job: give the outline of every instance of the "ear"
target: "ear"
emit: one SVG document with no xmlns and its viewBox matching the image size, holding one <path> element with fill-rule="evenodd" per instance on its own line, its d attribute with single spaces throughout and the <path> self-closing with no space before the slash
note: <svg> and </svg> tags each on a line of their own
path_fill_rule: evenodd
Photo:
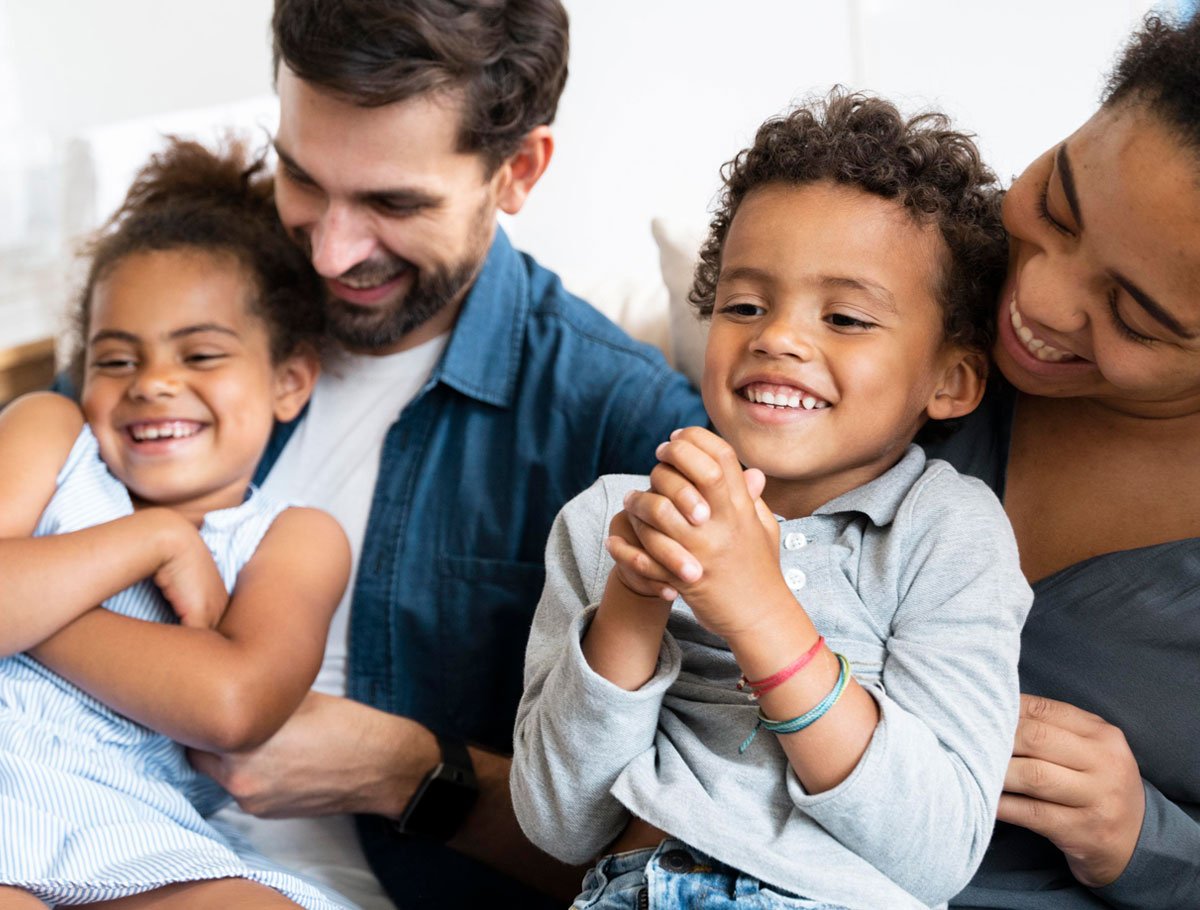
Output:
<svg viewBox="0 0 1200 910">
<path fill-rule="evenodd" d="M 534 186 L 545 172 L 554 151 L 554 140 L 549 126 L 541 125 L 530 131 L 523 139 L 519 148 L 498 169 L 493 178 L 496 182 L 496 193 L 497 207 L 509 215 L 514 215 L 520 211 Z"/>
<path fill-rule="evenodd" d="M 299 414 L 310 397 L 320 371 L 320 361 L 315 351 L 304 345 L 303 349 L 290 355 L 274 367 L 273 391 L 274 401 L 274 416 L 278 421 L 285 422 L 292 420 Z"/>
<path fill-rule="evenodd" d="M 981 400 L 985 389 L 988 365 L 984 354 L 952 346 L 941 360 L 941 375 L 927 404 L 926 413 L 930 419 L 944 420 L 963 416 L 973 411 Z"/>
</svg>

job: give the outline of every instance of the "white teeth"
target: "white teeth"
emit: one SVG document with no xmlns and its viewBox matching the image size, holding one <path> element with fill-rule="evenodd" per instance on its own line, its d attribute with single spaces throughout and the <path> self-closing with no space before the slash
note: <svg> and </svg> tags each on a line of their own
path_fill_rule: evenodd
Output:
<svg viewBox="0 0 1200 910">
<path fill-rule="evenodd" d="M 788 399 L 787 403 L 790 408 L 799 408 L 801 404 L 801 396 L 798 394 L 794 394 Z"/>
<path fill-rule="evenodd" d="M 770 405 L 774 405 L 776 402 L 775 395 L 768 391 L 761 394 L 761 403 Z"/>
<path fill-rule="evenodd" d="M 807 410 L 812 410 L 816 406 L 817 400 L 811 396 L 805 396 L 802 400 L 803 407 Z"/>
<path fill-rule="evenodd" d="M 163 424 L 132 427 L 129 432 L 136 441 L 151 441 L 168 438 L 185 438 L 193 435 L 200 430 L 195 424 L 181 422 L 172 422 Z"/>
<path fill-rule="evenodd" d="M 801 409 L 812 410 L 828 407 L 828 403 L 814 396 L 804 394 L 800 392 L 788 392 L 781 390 L 774 391 L 758 389 L 749 389 L 744 394 L 750 401 L 778 408 Z"/>
<path fill-rule="evenodd" d="M 1075 355 L 1057 348 L 1034 336 L 1032 330 L 1025 326 L 1017 309 L 1014 295 L 1010 300 L 1010 321 L 1018 338 L 1032 355 L 1044 362 L 1059 362 L 1070 359 L 1074 359 Z"/>
</svg>

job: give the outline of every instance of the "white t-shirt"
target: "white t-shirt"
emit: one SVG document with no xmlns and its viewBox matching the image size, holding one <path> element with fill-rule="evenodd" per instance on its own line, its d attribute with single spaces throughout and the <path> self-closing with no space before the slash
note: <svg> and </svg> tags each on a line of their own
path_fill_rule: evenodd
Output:
<svg viewBox="0 0 1200 910">
<path fill-rule="evenodd" d="M 345 696 L 350 604 L 386 432 L 428 379 L 450 336 L 446 333 L 412 349 L 385 356 L 351 355 L 339 349 L 327 355 L 306 415 L 289 440 L 263 485 L 263 490 L 276 498 L 325 510 L 339 521 L 349 540 L 352 552 L 351 579 L 332 619 L 323 663 L 313 688 L 325 694 Z M 366 910 L 391 910 L 392 906 L 374 877 L 359 846 L 352 819 L 344 815 L 309 818 L 266 820 L 247 815 L 234 806 L 216 816 L 243 833 L 260 852 L 290 869 L 333 887 Z"/>
</svg>

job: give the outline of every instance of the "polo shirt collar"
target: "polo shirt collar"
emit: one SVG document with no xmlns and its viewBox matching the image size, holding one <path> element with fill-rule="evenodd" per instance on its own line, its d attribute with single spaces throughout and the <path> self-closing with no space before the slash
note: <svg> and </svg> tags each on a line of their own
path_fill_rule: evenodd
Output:
<svg viewBox="0 0 1200 910">
<path fill-rule="evenodd" d="M 859 512 L 865 514 L 877 526 L 885 526 L 892 522 L 901 504 L 924 471 L 926 459 L 923 449 L 911 443 L 902 458 L 890 469 L 867 484 L 847 492 L 815 510 L 813 515 L 832 514 L 842 512 Z"/>
<path fill-rule="evenodd" d="M 446 383 L 464 394 L 483 402 L 500 407 L 509 407 L 514 397 L 520 362 L 522 345 L 528 310 L 528 275 L 521 255 L 514 249 L 502 228 L 497 224 L 493 241 L 483 266 L 465 299 L 441 362 L 432 379 Z"/>
</svg>

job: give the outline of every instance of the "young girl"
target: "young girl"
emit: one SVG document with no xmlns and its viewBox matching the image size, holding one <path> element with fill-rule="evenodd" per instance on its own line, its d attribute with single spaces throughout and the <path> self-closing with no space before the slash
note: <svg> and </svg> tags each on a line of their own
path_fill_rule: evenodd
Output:
<svg viewBox="0 0 1200 910">
<path fill-rule="evenodd" d="M 1009 526 L 993 494 L 910 444 L 927 420 L 952 420 L 974 409 L 982 393 L 991 301 L 1005 262 L 994 179 L 969 141 L 933 114 L 907 121 L 886 101 L 834 94 L 827 102 L 763 124 L 754 143 L 727 167 L 726 190 L 698 269 L 692 299 L 711 321 L 701 393 L 718 436 L 697 426 L 672 433 L 650 478 L 606 477 L 563 509 L 550 537 L 546 588 L 532 627 L 515 737 L 512 790 L 519 821 L 533 842 L 564 861 L 580 863 L 607 851 L 585 880 L 578 908 L 754 907 L 907 908 L 942 906 L 970 876 L 988 843 L 1017 717 L 1017 637 L 1030 602 Z"/>
<path fill-rule="evenodd" d="M 269 501 L 249 483 L 276 420 L 292 420 L 306 402 L 316 376 L 321 317 L 319 292 L 303 255 L 279 229 L 260 161 L 248 163 L 239 148 L 221 158 L 192 143 L 176 142 L 147 166 L 93 246 L 90 272 L 79 304 L 81 407 L 49 392 L 26 396 L 0 414 L 0 688 L 0 905 L 13 907 L 102 903 L 106 906 L 346 906 L 306 882 L 267 863 L 204 820 L 228 798 L 214 783 L 189 768 L 184 746 L 230 752 L 264 742 L 297 707 L 317 672 L 330 616 L 347 580 L 349 556 L 343 533 L 327 514 Z"/>
</svg>

